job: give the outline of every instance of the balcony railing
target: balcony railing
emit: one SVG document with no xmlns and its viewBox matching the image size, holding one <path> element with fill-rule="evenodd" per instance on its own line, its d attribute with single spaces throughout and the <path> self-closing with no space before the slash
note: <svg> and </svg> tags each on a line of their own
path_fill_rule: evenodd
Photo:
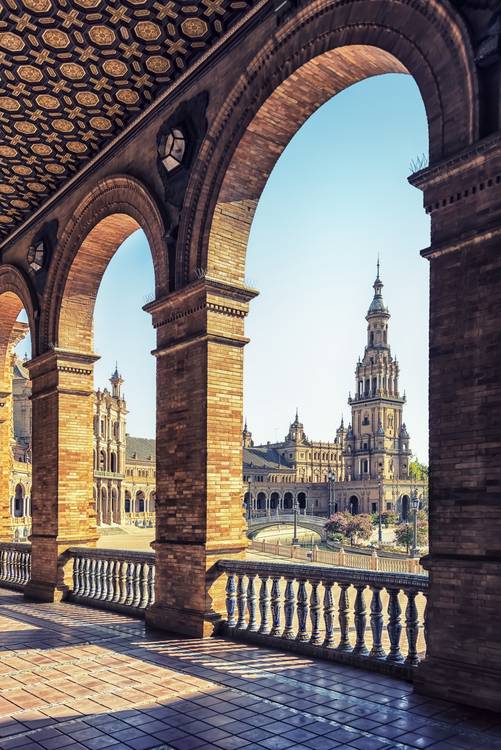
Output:
<svg viewBox="0 0 501 750">
<path fill-rule="evenodd" d="M 144 610 L 154 602 L 155 568 L 155 557 L 154 553 L 85 548 L 70 548 L 69 553 L 73 558 L 73 589 L 69 597 L 71 601 L 139 616 L 143 616 Z"/>
<path fill-rule="evenodd" d="M 389 573 L 269 562 L 223 560 L 218 563 L 218 569 L 227 576 L 226 592 L 227 616 L 223 631 L 229 636 L 372 668 L 411 679 L 414 671 L 426 651 L 424 627 L 428 578 L 422 575 Z M 372 593 L 369 614 L 367 610 L 366 593 L 368 587 Z M 405 609 L 404 622 L 401 609 Z"/>
<path fill-rule="evenodd" d="M 0 584 L 5 587 L 20 590 L 28 583 L 31 573 L 31 545 L 19 543 L 0 543 Z"/>
</svg>

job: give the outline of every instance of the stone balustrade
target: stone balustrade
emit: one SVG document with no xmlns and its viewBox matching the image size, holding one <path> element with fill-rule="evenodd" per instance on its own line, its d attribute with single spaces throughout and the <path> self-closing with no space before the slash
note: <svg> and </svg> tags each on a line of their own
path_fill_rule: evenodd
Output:
<svg viewBox="0 0 501 750">
<path fill-rule="evenodd" d="M 0 543 L 0 584 L 4 587 L 20 590 L 26 585 L 29 580 L 31 572 L 31 545 L 20 543 Z"/>
<path fill-rule="evenodd" d="M 145 608 L 154 603 L 155 563 L 155 553 L 136 552 L 124 550 L 114 550 L 87 548 L 71 548 L 68 553 L 73 559 L 73 589 L 70 594 L 70 600 L 92 606 L 143 616 Z"/>
<path fill-rule="evenodd" d="M 227 635 L 252 641 L 373 668 L 412 679 L 415 668 L 423 657 L 426 649 L 424 626 L 428 580 L 425 575 L 390 573 L 282 563 L 223 560 L 218 563 L 218 569 L 227 576 L 227 618 L 223 628 Z M 369 610 L 366 600 L 368 589 L 372 593 Z"/>
</svg>

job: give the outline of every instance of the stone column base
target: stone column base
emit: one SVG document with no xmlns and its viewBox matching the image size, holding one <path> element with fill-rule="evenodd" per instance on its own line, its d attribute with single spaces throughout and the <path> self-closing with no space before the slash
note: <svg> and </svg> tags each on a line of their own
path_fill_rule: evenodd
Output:
<svg viewBox="0 0 501 750">
<path fill-rule="evenodd" d="M 413 682 L 416 692 L 429 696 L 453 702 L 477 707 L 483 709 L 501 712 L 501 671 L 487 670 L 484 664 L 479 666 L 451 661 L 437 657 L 428 657 L 421 663 L 416 671 Z"/>
<path fill-rule="evenodd" d="M 62 587 L 52 584 L 36 581 L 30 581 L 25 587 L 23 591 L 24 597 L 26 600 L 46 603 L 60 602 L 67 598 L 69 590 L 67 586 Z"/>
<path fill-rule="evenodd" d="M 195 610 L 183 609 L 177 609 L 160 603 L 153 605 L 145 611 L 145 622 L 148 627 L 159 630 L 167 631 L 191 638 L 208 638 L 214 635 L 217 631 L 217 627 L 222 620 L 221 616 L 213 612 L 200 612 Z"/>
</svg>

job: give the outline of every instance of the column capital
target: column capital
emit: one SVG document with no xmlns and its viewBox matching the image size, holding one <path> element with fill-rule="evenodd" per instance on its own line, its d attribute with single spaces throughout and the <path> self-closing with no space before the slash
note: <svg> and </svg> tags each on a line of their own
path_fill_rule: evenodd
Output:
<svg viewBox="0 0 501 750">
<path fill-rule="evenodd" d="M 431 216 L 432 230 L 432 245 L 421 253 L 425 257 L 433 257 L 462 249 L 467 245 L 478 243 L 479 233 L 482 233 L 481 241 L 498 240 L 501 227 L 501 205 L 498 198 L 501 187 L 501 136 L 497 134 L 480 141 L 461 151 L 453 157 L 414 174 L 408 177 L 410 184 L 422 190 L 425 210 Z"/>
<path fill-rule="evenodd" d="M 44 375 L 49 372 L 56 370 L 81 375 L 93 375 L 93 364 L 100 359 L 99 355 L 92 353 L 88 353 L 61 349 L 55 347 L 24 363 L 30 374 L 31 379 Z"/>
<path fill-rule="evenodd" d="M 143 309 L 152 315 L 153 326 L 157 330 L 158 346 L 155 356 L 171 350 L 205 341 L 213 341 L 235 346 L 243 346 L 249 341 L 244 336 L 243 323 L 249 309 L 249 302 L 258 295 L 257 291 L 242 285 L 231 284 L 206 276 L 181 289 L 146 305 Z"/>
</svg>

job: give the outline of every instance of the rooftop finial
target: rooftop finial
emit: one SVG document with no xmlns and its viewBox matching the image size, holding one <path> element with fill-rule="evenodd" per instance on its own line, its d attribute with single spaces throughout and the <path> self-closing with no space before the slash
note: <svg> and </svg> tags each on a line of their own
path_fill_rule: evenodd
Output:
<svg viewBox="0 0 501 750">
<path fill-rule="evenodd" d="M 378 252 L 377 261 L 377 280 L 379 280 L 380 276 L 380 257 Z"/>
</svg>

